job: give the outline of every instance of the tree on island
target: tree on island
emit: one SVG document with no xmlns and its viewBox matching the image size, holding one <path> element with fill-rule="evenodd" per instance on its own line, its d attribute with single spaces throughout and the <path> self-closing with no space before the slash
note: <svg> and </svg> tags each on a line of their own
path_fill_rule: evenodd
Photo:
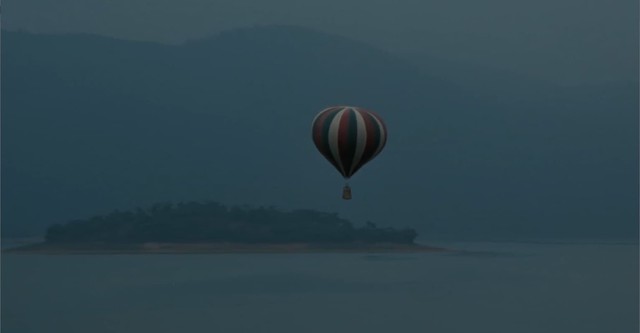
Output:
<svg viewBox="0 0 640 333">
<path fill-rule="evenodd" d="M 217 242 L 281 244 L 293 243 L 337 244 L 358 243 L 379 243 L 412 244 L 417 236 L 416 230 L 410 229 L 379 228 L 374 224 L 368 221 L 364 227 L 356 228 L 347 220 L 339 217 L 337 213 L 329 213 L 306 209 L 286 212 L 272 207 L 260 207 L 236 206 L 228 207 L 216 202 L 182 202 L 177 204 L 167 203 L 157 203 L 146 209 L 137 209 L 125 212 L 115 211 L 104 216 L 97 216 L 84 220 L 75 220 L 63 225 L 58 224 L 48 227 L 45 238 L 47 243 L 134 243 L 155 242 L 178 243 L 213 243 Z"/>
</svg>

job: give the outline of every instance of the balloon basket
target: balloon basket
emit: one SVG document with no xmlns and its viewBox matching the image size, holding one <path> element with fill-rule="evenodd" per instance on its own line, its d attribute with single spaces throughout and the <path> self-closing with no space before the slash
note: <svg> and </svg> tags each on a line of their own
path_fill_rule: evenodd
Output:
<svg viewBox="0 0 640 333">
<path fill-rule="evenodd" d="M 351 188 L 347 185 L 345 185 L 343 189 L 342 198 L 345 200 L 350 200 L 352 197 Z"/>
</svg>

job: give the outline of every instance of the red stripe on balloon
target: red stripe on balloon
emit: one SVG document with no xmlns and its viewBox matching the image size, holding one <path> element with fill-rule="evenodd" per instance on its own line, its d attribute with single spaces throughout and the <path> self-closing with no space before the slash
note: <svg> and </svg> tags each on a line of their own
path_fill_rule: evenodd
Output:
<svg viewBox="0 0 640 333">
<path fill-rule="evenodd" d="M 323 135 L 322 131 L 326 120 L 331 114 L 332 110 L 328 109 L 317 117 L 313 124 L 313 140 L 317 147 L 322 153 L 329 147 L 324 147 L 322 135 Z"/>
</svg>

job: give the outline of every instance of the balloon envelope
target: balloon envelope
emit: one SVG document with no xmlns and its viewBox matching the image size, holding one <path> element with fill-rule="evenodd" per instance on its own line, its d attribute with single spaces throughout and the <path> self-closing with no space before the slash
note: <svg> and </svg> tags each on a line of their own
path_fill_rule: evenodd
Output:
<svg viewBox="0 0 640 333">
<path fill-rule="evenodd" d="M 314 119 L 312 125 L 312 137 L 315 145 L 325 158 L 347 179 L 357 172 L 361 167 L 380 153 L 386 144 L 387 132 L 384 122 L 377 114 L 359 107 L 349 106 L 337 106 L 324 109 Z"/>
</svg>

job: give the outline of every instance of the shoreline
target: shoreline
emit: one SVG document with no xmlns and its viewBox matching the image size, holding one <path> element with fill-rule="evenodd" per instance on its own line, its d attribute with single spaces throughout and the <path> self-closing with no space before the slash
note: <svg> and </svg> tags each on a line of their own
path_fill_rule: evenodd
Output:
<svg viewBox="0 0 640 333">
<path fill-rule="evenodd" d="M 81 244 L 58 244 L 38 243 L 12 248 L 3 249 L 2 254 L 32 254 L 55 255 L 88 254 L 271 254 L 324 253 L 411 253 L 446 252 L 451 250 L 439 247 L 428 246 L 420 244 L 312 244 L 303 243 L 283 244 L 254 244 L 232 243 L 149 243 L 127 244 L 99 244 L 95 243 Z"/>
</svg>

